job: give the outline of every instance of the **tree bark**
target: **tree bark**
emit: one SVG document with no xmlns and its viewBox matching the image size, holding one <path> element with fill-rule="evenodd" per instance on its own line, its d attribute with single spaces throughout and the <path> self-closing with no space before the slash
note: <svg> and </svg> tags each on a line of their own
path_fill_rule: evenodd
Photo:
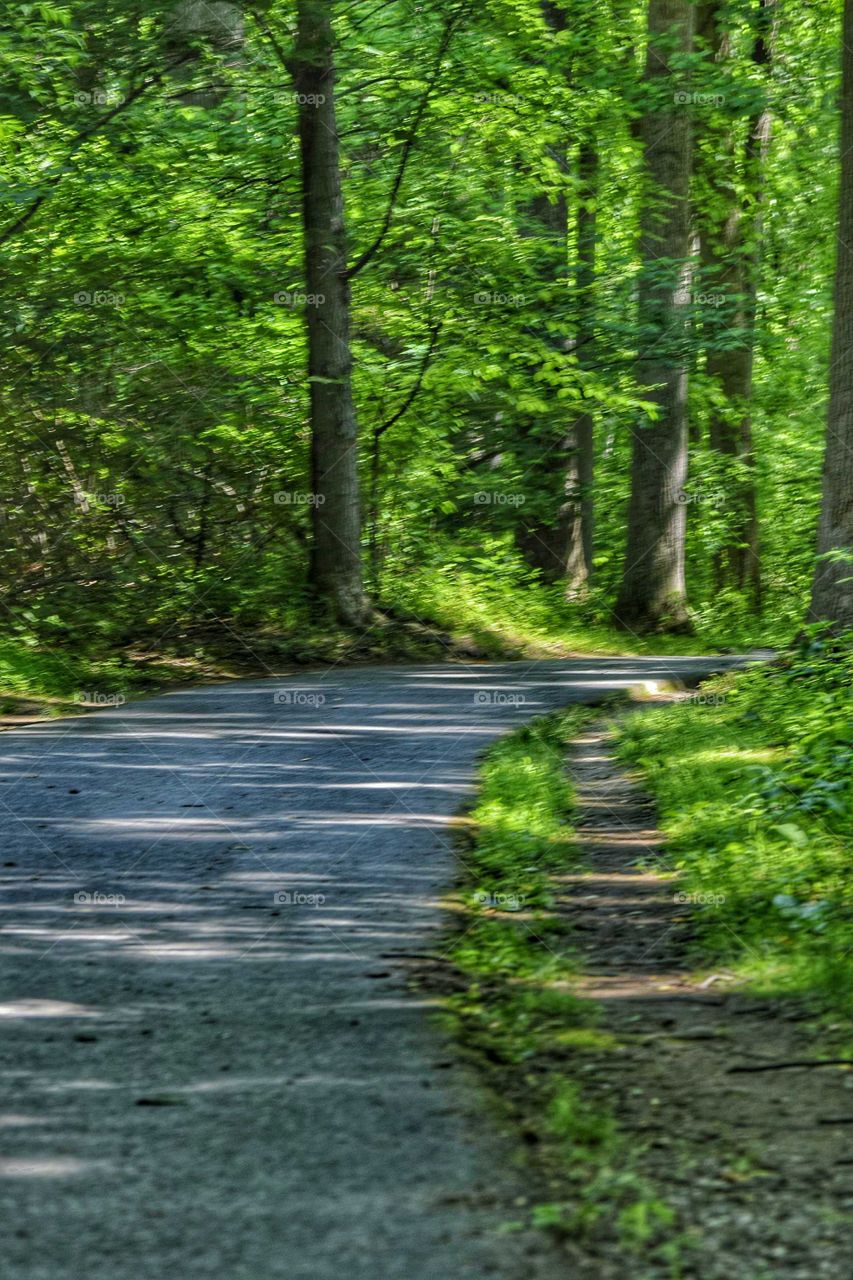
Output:
<svg viewBox="0 0 853 1280">
<path fill-rule="evenodd" d="M 539 571 L 543 580 L 550 583 L 561 581 L 565 577 L 570 548 L 569 541 L 571 534 L 565 498 L 573 466 L 572 441 L 569 432 L 540 440 L 528 422 L 522 428 L 522 445 L 532 456 L 525 457 L 525 471 L 528 487 L 536 490 L 538 512 L 534 516 L 519 506 L 515 537 L 516 544 L 527 564 Z M 528 214 L 534 225 L 533 234 L 541 245 L 541 277 L 547 285 L 565 272 L 567 257 L 568 225 L 568 205 L 562 192 L 553 203 L 545 194 L 534 198 L 528 206 Z M 564 170 L 566 160 L 565 153 L 556 151 L 552 154 Z"/>
<path fill-rule="evenodd" d="M 641 126 L 647 187 L 641 223 L 640 250 L 642 264 L 637 291 L 641 350 L 635 369 L 639 391 L 657 409 L 653 417 L 634 430 L 625 565 L 613 620 L 627 629 L 671 631 L 689 628 L 686 604 L 684 539 L 686 525 L 683 492 L 687 474 L 687 385 L 686 338 L 690 280 L 688 195 L 691 161 L 691 126 L 688 106 L 679 100 L 681 87 L 670 61 L 691 51 L 695 7 L 687 0 L 650 0 L 645 81 L 648 107 Z"/>
<path fill-rule="evenodd" d="M 829 402 L 822 502 L 818 539 L 818 559 L 813 584 L 810 621 L 828 621 L 840 630 L 853 628 L 853 0 L 845 0 L 843 23 L 841 141 L 841 173 L 835 281 L 835 303 L 829 383 Z"/>
<path fill-rule="evenodd" d="M 362 625 L 368 610 L 363 588 L 357 427 L 352 388 L 352 362 L 350 342 L 350 287 L 347 271 L 347 251 L 334 91 L 335 71 L 330 5 L 326 0 L 299 0 L 293 70 L 298 108 L 302 172 L 308 352 L 311 424 L 312 542 L 308 582 L 318 606 L 346 626 Z"/>
<path fill-rule="evenodd" d="M 580 595 L 586 590 L 591 572 L 592 542 L 592 417 L 587 412 L 578 416 L 554 449 L 555 461 L 550 458 L 551 449 L 529 468 L 532 479 L 539 473 L 540 486 L 554 504 L 551 518 L 527 518 L 520 508 L 515 542 L 528 564 L 537 569 L 546 582 L 565 582 L 568 596 Z M 597 153 L 588 142 L 580 147 L 578 170 L 579 188 L 576 221 L 578 244 L 577 278 L 579 301 L 578 358 L 588 357 L 588 343 L 592 323 L 591 290 L 594 266 Z M 552 204 L 545 196 L 532 201 L 531 212 L 552 252 L 545 269 L 549 279 L 566 271 L 570 212 L 563 193 Z M 542 13 L 549 28 L 557 33 L 567 30 L 567 11 L 548 0 L 542 0 Z M 565 150 L 554 153 L 563 171 L 567 167 Z"/>
<path fill-rule="evenodd" d="M 594 463 L 594 423 L 591 411 L 586 411 L 576 418 L 571 435 L 571 465 L 568 478 L 569 520 L 568 557 L 566 569 L 567 595 L 575 597 L 583 595 L 591 582 L 592 570 L 594 516 L 593 493 Z M 590 363 L 594 331 L 595 309 L 594 291 L 596 263 L 597 192 L 599 163 L 595 141 L 587 140 L 581 144 L 578 162 L 579 190 L 576 216 L 578 325 L 577 353 L 580 366 Z"/>
<path fill-rule="evenodd" d="M 726 541 L 715 558 L 715 576 L 718 588 L 728 586 L 747 592 L 756 608 L 761 600 L 759 529 L 750 402 L 752 394 L 755 320 L 764 176 L 771 131 L 771 114 L 766 104 L 749 118 L 744 164 L 744 195 L 730 177 L 731 169 L 720 161 L 721 150 L 735 162 L 733 137 L 712 139 L 708 163 L 703 168 L 708 187 L 707 211 L 701 230 L 703 274 L 702 292 L 724 300 L 705 309 L 706 370 L 723 392 L 724 406 L 712 412 L 709 423 L 709 445 L 728 463 L 726 497 L 730 507 Z M 721 0 L 714 0 L 699 7 L 698 25 L 714 61 L 722 64 L 730 55 Z M 752 60 L 756 66 L 768 69 L 771 57 L 777 0 L 759 0 Z"/>
</svg>

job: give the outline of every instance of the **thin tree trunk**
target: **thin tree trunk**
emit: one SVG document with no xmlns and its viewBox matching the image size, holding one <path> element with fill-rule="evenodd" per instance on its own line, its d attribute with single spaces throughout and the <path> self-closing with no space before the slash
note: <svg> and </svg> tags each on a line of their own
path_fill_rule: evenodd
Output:
<svg viewBox="0 0 853 1280">
<path fill-rule="evenodd" d="M 592 574 L 593 536 L 594 421 L 590 410 L 577 417 L 573 427 L 571 441 L 571 465 L 568 488 L 569 508 L 568 560 L 566 569 L 567 594 L 576 597 L 584 594 L 589 585 Z M 578 359 L 582 366 L 590 363 L 594 330 L 595 299 L 593 295 L 596 265 L 597 190 L 599 162 L 595 141 L 586 140 L 580 147 L 578 162 L 579 187 L 576 220 L 577 244 Z"/>
<path fill-rule="evenodd" d="M 299 0 L 293 68 L 298 105 L 302 176 L 307 306 L 306 310 L 311 413 L 312 539 L 309 580 L 316 602 L 345 625 L 358 626 L 365 620 L 367 608 L 363 587 L 361 548 L 361 510 L 358 471 L 357 428 L 352 389 L 352 361 L 350 343 L 350 292 L 334 91 L 335 70 L 330 5 L 326 0 Z"/>
<path fill-rule="evenodd" d="M 702 228 L 703 293 L 723 302 L 706 308 L 704 326 L 707 338 L 706 371 L 719 383 L 725 406 L 712 412 L 709 423 L 709 444 L 728 464 L 726 497 L 729 504 L 728 536 L 715 561 L 717 587 L 731 586 L 747 592 L 755 606 L 760 605 L 761 589 L 759 531 L 751 414 L 757 284 L 760 250 L 762 193 L 771 129 L 770 109 L 766 106 L 749 119 L 745 158 L 746 201 L 739 193 L 727 166 L 719 161 L 721 149 L 733 157 L 734 140 L 713 138 L 704 172 L 709 187 L 708 212 Z M 724 26 L 725 14 L 719 0 L 713 0 L 699 9 L 699 27 L 716 62 L 722 62 L 731 56 Z M 767 69 L 770 61 L 777 0 L 759 0 L 758 23 L 751 57 L 756 66 Z"/>
<path fill-rule="evenodd" d="M 687 393 L 686 332 L 690 281 L 688 196 L 691 156 L 691 127 L 689 109 L 677 99 L 682 87 L 669 62 L 692 49 L 694 6 L 687 0 L 649 0 L 649 39 L 645 75 L 649 106 L 641 125 L 647 188 L 641 223 L 640 249 L 642 262 L 638 292 L 639 325 L 641 349 L 636 368 L 640 394 L 657 408 L 656 416 L 634 430 L 626 554 L 622 583 L 615 611 L 616 624 L 635 630 L 683 630 L 688 627 L 685 580 L 685 506 L 682 499 L 687 473 Z"/>
<path fill-rule="evenodd" d="M 521 507 L 515 541 L 527 562 L 549 582 L 565 581 L 568 595 L 580 595 L 586 590 L 591 572 L 592 539 L 592 417 L 584 412 L 572 423 L 556 448 L 530 467 L 531 478 L 539 475 L 542 488 L 553 496 L 553 514 L 548 518 L 529 518 Z M 577 215 L 578 253 L 577 276 L 580 318 L 578 338 L 580 358 L 588 357 L 588 342 L 592 325 L 591 288 L 594 269 L 595 222 L 594 202 L 597 172 L 597 156 L 593 146 L 582 144 L 579 159 L 579 203 Z M 567 199 L 561 194 L 554 204 L 543 197 L 533 202 L 532 213 L 541 226 L 541 234 L 554 250 L 545 270 L 549 281 L 566 270 L 569 222 Z M 556 34 L 567 30 L 567 12 L 549 0 L 542 0 L 542 10 L 546 23 Z M 562 169 L 567 168 L 565 151 L 554 154 Z"/>
<path fill-rule="evenodd" d="M 571 480 L 574 462 L 573 445 L 570 432 L 550 445 L 535 435 L 528 422 L 523 432 L 529 439 L 528 449 L 533 456 L 524 458 L 528 486 L 536 490 L 539 510 L 534 516 L 519 506 L 515 537 L 516 544 L 527 563 L 539 572 L 546 582 L 558 582 L 565 577 L 569 552 L 570 525 L 564 497 Z M 568 210 L 565 196 L 561 193 L 553 203 L 546 195 L 537 196 L 529 205 L 528 214 L 536 228 L 531 232 L 541 244 L 542 254 L 541 279 L 549 285 L 565 272 L 567 258 Z M 565 169 L 565 153 L 552 151 L 553 158 Z"/>
<path fill-rule="evenodd" d="M 841 174 L 835 283 L 835 304 L 829 386 L 830 391 L 822 503 L 818 540 L 818 560 L 814 577 L 810 616 L 811 621 L 828 620 L 840 629 L 853 628 L 853 0 L 845 0 L 843 24 L 841 150 Z"/>
</svg>

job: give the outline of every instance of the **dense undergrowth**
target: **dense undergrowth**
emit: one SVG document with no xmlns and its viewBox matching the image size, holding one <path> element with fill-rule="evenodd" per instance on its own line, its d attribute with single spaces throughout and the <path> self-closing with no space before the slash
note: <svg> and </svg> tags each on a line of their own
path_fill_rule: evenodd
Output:
<svg viewBox="0 0 853 1280">
<path fill-rule="evenodd" d="M 853 1010 L 853 685 L 853 651 L 849 643 L 812 630 L 799 646 L 770 663 L 708 681 L 689 702 L 650 709 L 627 719 L 621 733 L 621 757 L 640 768 L 658 804 L 661 825 L 668 838 L 667 855 L 699 923 L 700 962 L 726 963 L 765 989 L 800 993 L 837 1009 Z"/>
</svg>

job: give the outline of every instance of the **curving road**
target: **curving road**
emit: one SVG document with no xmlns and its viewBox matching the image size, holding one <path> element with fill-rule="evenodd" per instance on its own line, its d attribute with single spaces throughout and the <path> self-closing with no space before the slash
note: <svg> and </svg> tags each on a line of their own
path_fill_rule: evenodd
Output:
<svg viewBox="0 0 853 1280">
<path fill-rule="evenodd" d="M 437 898 L 454 876 L 454 855 L 444 827 L 472 785 L 477 755 L 491 739 L 534 714 L 650 678 L 693 678 L 727 662 L 685 658 L 360 668 L 179 691 L 91 716 L 10 732 L 0 737 L 0 798 L 2 905 L 0 1000 L 0 1227 L 5 1280 L 454 1280 L 557 1278 L 565 1269 L 540 1238 L 500 1232 L 525 1190 L 511 1140 L 441 1036 L 427 1000 L 407 993 L 400 953 L 440 948 L 443 921 Z"/>
</svg>

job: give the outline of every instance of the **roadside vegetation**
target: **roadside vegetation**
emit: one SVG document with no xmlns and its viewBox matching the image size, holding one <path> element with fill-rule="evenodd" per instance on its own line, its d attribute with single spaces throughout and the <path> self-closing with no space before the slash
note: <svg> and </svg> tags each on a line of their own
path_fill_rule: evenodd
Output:
<svg viewBox="0 0 853 1280">
<path fill-rule="evenodd" d="M 636 1154 L 618 1133 L 611 1112 L 589 1094 L 584 1083 L 594 1058 L 618 1047 L 615 1037 L 599 1028 L 596 1006 L 574 994 L 581 962 L 567 922 L 554 907 L 560 877 L 582 869 L 571 828 L 572 792 L 565 773 L 565 749 L 591 714 L 589 708 L 577 707 L 540 719 L 503 739 L 484 758 L 477 801 L 460 825 L 462 880 L 456 900 L 457 932 L 450 951 L 456 982 L 446 1002 L 451 1028 L 487 1076 L 501 1107 L 509 1109 L 533 1158 L 531 1203 L 519 1209 L 539 1226 L 555 1230 L 570 1248 L 590 1239 L 611 1240 L 627 1257 L 641 1253 L 649 1260 L 676 1267 L 684 1241 L 672 1230 L 675 1214 L 636 1167 Z"/>
<path fill-rule="evenodd" d="M 559 1233 L 570 1256 L 587 1248 L 648 1268 L 643 1274 L 680 1276 L 702 1241 L 648 1165 L 643 1144 L 621 1129 L 594 1079 L 601 1061 L 626 1052 L 627 1040 L 609 1027 L 595 1002 L 582 998 L 583 935 L 573 935 L 565 910 L 566 878 L 588 870 L 573 839 L 573 791 L 566 772 L 567 746 L 593 714 L 588 707 L 573 707 L 530 723 L 499 742 L 483 759 L 477 801 L 460 822 L 461 883 L 452 904 L 456 914 L 446 1008 L 451 1025 L 518 1129 L 529 1157 L 531 1196 L 518 1215 Z M 794 996 L 817 1031 L 820 1013 L 831 1014 L 837 1033 L 851 1007 L 853 968 L 853 896 L 850 885 L 853 657 L 848 643 L 814 627 L 797 646 L 766 663 L 711 679 L 688 698 L 635 711 L 618 722 L 618 752 L 625 763 L 638 769 L 659 806 L 660 826 L 668 838 L 654 870 L 669 870 L 693 920 L 691 965 L 760 994 Z"/>
<path fill-rule="evenodd" d="M 699 923 L 699 964 L 726 965 L 764 990 L 795 992 L 838 1009 L 853 1011 L 853 886 L 850 875 L 850 851 L 853 846 L 853 654 L 849 643 L 813 629 L 799 645 L 770 663 L 708 681 L 689 701 L 651 709 L 624 720 L 621 732 L 621 758 L 642 770 L 644 781 L 656 799 L 661 826 L 667 837 L 666 856 Z"/>
</svg>

